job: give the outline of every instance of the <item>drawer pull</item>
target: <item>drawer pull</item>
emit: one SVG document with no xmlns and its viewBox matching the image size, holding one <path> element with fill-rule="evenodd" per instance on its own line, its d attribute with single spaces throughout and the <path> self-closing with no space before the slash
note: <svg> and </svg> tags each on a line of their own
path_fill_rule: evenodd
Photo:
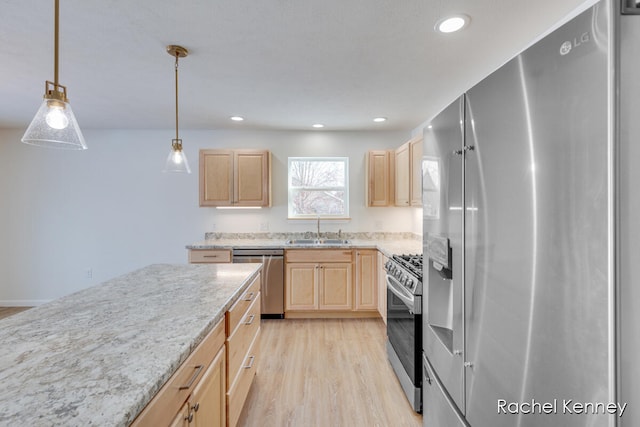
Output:
<svg viewBox="0 0 640 427">
<path fill-rule="evenodd" d="M 216 258 L 220 255 L 205 255 L 202 257 L 207 258 Z"/>
<path fill-rule="evenodd" d="M 204 367 L 204 365 L 198 365 L 195 367 L 195 371 L 193 375 L 186 385 L 182 386 L 179 387 L 179 390 L 183 390 L 188 389 L 192 386 L 198 376 Z"/>
<path fill-rule="evenodd" d="M 244 300 L 245 301 L 252 301 L 254 296 L 254 292 L 250 292 Z"/>
<path fill-rule="evenodd" d="M 250 356 L 248 365 L 244 366 L 243 369 L 251 369 L 253 365 L 255 360 L 255 356 Z"/>
<path fill-rule="evenodd" d="M 247 321 L 243 324 L 247 325 L 251 325 L 253 323 L 255 316 L 255 315 L 251 314 L 253 315 L 248 316 Z"/>
</svg>

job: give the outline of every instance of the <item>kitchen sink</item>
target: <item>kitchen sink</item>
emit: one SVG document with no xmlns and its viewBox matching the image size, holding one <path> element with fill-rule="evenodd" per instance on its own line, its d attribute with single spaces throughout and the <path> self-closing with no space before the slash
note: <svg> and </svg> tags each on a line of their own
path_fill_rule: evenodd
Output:
<svg viewBox="0 0 640 427">
<path fill-rule="evenodd" d="M 308 245 L 312 246 L 333 245 L 346 245 L 352 243 L 346 239 L 292 239 L 286 241 L 286 245 Z"/>
</svg>

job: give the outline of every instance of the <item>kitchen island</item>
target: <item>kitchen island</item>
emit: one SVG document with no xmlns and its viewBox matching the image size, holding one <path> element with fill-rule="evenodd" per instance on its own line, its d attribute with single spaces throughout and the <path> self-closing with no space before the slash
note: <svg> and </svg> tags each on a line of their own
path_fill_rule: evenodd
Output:
<svg viewBox="0 0 640 427">
<path fill-rule="evenodd" d="M 85 425 L 108 426 L 128 426 L 237 300 L 260 272 L 261 264 L 168 265 L 159 264 L 149 266 L 0 321 L 0 425 L 59 426 Z"/>
</svg>

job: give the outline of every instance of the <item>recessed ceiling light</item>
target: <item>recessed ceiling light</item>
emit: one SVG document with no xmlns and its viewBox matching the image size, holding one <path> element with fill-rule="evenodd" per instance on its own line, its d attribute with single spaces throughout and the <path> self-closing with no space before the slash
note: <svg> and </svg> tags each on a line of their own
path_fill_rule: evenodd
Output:
<svg viewBox="0 0 640 427">
<path fill-rule="evenodd" d="M 385 117 L 377 117 L 372 120 L 377 123 L 385 122 L 388 119 Z"/>
<path fill-rule="evenodd" d="M 324 126 L 323 124 L 317 123 L 315 124 L 313 124 L 312 127 L 317 128 L 323 128 Z"/>
<path fill-rule="evenodd" d="M 444 18 L 437 22 L 435 27 L 436 31 L 444 33 L 450 33 L 458 31 L 462 29 L 468 25 L 470 21 L 470 16 L 462 14 L 457 14 Z"/>
<path fill-rule="evenodd" d="M 244 118 L 240 116 L 233 116 L 229 118 L 233 121 L 235 121 L 239 122 L 244 120 Z"/>
</svg>

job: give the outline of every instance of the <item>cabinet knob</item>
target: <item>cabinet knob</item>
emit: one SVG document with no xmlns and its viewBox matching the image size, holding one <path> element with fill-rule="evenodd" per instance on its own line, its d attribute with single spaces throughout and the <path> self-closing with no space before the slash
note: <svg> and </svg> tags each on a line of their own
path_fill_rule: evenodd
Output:
<svg viewBox="0 0 640 427">
<path fill-rule="evenodd" d="M 192 422 L 194 417 L 193 412 L 190 411 L 187 417 L 185 417 L 185 420 L 187 420 L 189 424 Z"/>
<path fill-rule="evenodd" d="M 196 403 L 196 404 L 192 406 L 192 408 L 196 413 L 199 409 L 199 402 Z"/>
</svg>

